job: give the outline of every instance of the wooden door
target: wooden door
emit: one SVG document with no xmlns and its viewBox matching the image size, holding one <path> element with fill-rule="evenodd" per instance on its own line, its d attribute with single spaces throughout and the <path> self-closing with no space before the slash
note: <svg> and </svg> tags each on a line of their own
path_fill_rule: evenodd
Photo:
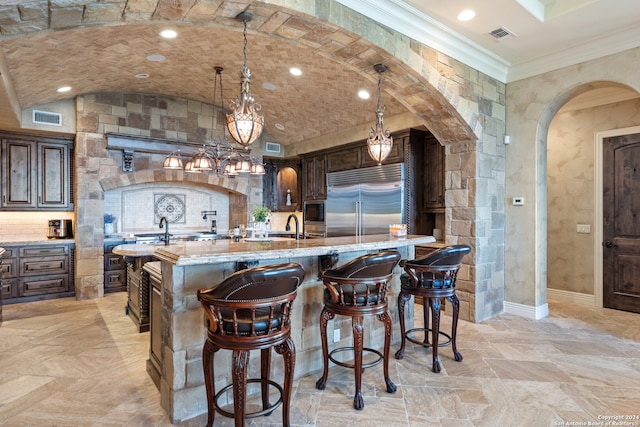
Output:
<svg viewBox="0 0 640 427">
<path fill-rule="evenodd" d="M 603 168 L 604 172 L 603 187 L 603 301 L 604 307 L 640 313 L 640 134 L 604 138 L 603 149 Z"/>
<path fill-rule="evenodd" d="M 8 208 L 34 208 L 36 205 L 35 188 L 36 190 L 36 174 L 35 143 L 28 141 L 6 139 L 2 141 L 2 201 L 1 206 Z"/>
<path fill-rule="evenodd" d="M 69 178 L 67 174 L 69 170 L 69 162 L 68 148 L 66 144 L 38 143 L 38 177 L 39 181 L 38 192 L 38 207 L 53 208 L 67 208 L 69 204 L 69 187 L 68 189 Z"/>
</svg>

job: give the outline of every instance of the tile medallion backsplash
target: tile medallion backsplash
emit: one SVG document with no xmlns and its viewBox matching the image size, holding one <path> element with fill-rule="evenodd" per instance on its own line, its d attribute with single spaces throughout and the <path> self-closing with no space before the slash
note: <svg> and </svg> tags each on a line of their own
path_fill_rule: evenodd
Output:
<svg viewBox="0 0 640 427">
<path fill-rule="evenodd" d="M 104 212 L 115 215 L 117 219 L 116 224 L 118 233 L 129 233 L 152 232 L 156 231 L 161 217 L 166 216 L 170 224 L 172 233 L 210 230 L 211 220 L 215 219 L 218 225 L 218 233 L 228 232 L 229 216 L 229 196 L 227 192 L 192 186 L 177 184 L 165 183 L 161 185 L 153 184 L 144 184 L 120 188 L 105 192 L 104 207 Z M 216 216 L 203 219 L 202 211 L 216 211 Z"/>
<path fill-rule="evenodd" d="M 171 223 L 179 223 L 183 224 L 186 223 L 186 194 L 154 194 L 155 222 L 159 224 L 162 217 L 166 217 L 167 221 Z"/>
</svg>

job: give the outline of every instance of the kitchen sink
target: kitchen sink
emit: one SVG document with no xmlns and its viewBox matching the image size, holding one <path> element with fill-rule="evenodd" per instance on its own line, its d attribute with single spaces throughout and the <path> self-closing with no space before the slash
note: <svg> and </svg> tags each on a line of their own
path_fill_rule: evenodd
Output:
<svg viewBox="0 0 640 427">
<path fill-rule="evenodd" d="M 170 241 L 193 241 L 214 240 L 220 237 L 209 232 L 194 232 L 196 233 L 173 234 L 169 233 Z M 147 244 L 164 244 L 161 239 L 164 237 L 164 233 L 141 233 L 133 235 L 136 239 L 136 243 Z"/>
</svg>

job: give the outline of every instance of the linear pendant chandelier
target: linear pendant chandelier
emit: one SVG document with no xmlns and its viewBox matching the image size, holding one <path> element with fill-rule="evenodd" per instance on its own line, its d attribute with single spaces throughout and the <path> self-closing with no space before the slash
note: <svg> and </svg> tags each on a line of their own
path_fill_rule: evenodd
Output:
<svg viewBox="0 0 640 427">
<path fill-rule="evenodd" d="M 380 164 L 385 160 L 392 150 L 393 144 L 393 139 L 390 135 L 390 131 L 384 129 L 383 121 L 384 109 L 381 105 L 381 74 L 386 71 L 387 67 L 383 64 L 377 64 L 373 66 L 378 75 L 378 88 L 377 113 L 377 119 L 375 129 L 372 128 L 368 140 L 367 138 L 368 151 L 371 158 Z"/>
<path fill-rule="evenodd" d="M 234 177 L 241 173 L 248 173 L 252 175 L 265 175 L 265 170 L 264 165 L 255 157 L 251 156 L 250 150 L 246 147 L 237 149 L 231 146 L 225 139 L 223 126 L 223 135 L 219 140 L 213 139 L 208 145 L 206 144 L 184 164 L 184 171 L 192 173 L 213 173 L 220 176 Z M 221 112 L 224 101 L 222 98 L 222 67 L 216 65 L 215 70 L 213 103 L 215 115 L 216 101 L 216 94 L 219 86 L 221 96 L 221 103 L 219 107 Z M 166 169 L 183 169 L 183 163 L 179 152 L 175 151 L 165 158 L 163 167 Z M 212 126 L 212 135 L 216 131 Z"/>
<path fill-rule="evenodd" d="M 251 13 L 243 12 L 238 15 L 235 19 L 242 20 L 244 27 L 243 33 L 244 43 L 243 51 L 244 63 L 241 73 L 242 80 L 240 97 L 233 101 L 231 105 L 232 112 L 227 114 L 227 123 L 228 129 L 233 139 L 241 145 L 246 147 L 251 144 L 262 134 L 264 126 L 264 116 L 257 113 L 261 110 L 261 105 L 255 101 L 250 92 L 250 85 L 251 73 L 247 65 L 247 22 L 251 21 L 252 17 Z"/>
</svg>

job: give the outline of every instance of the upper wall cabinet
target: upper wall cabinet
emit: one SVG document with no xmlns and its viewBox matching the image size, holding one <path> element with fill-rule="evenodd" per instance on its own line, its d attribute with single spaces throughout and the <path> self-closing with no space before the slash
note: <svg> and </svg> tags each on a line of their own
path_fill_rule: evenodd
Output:
<svg viewBox="0 0 640 427">
<path fill-rule="evenodd" d="M 326 199 L 326 154 L 310 156 L 302 158 L 303 184 L 303 190 L 304 200 L 321 200 Z"/>
<path fill-rule="evenodd" d="M 1 200 L 0 209 L 5 210 L 73 210 L 72 193 L 73 184 L 72 157 L 72 139 L 60 138 L 25 136 L 1 135 L 1 161 L 2 165 L 1 178 Z"/>
<path fill-rule="evenodd" d="M 272 211 L 289 212 L 295 211 L 301 209 L 300 174 L 301 166 L 298 160 L 265 159 L 265 166 L 266 172 L 263 178 L 263 204 Z"/>
</svg>

